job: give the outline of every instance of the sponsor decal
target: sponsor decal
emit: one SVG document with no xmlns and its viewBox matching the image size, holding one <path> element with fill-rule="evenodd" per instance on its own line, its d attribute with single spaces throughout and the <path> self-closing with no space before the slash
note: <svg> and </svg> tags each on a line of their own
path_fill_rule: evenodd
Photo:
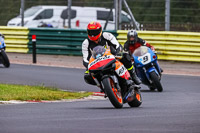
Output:
<svg viewBox="0 0 200 133">
<path fill-rule="evenodd" d="M 116 72 L 120 77 L 124 75 L 127 70 L 124 66 L 125 65 L 121 65 L 121 67 L 120 68 L 116 70 Z"/>
<path fill-rule="evenodd" d="M 106 55 L 102 57 L 100 57 L 96 59 L 92 62 L 90 63 L 88 68 L 89 68 L 93 65 L 99 62 L 104 60 L 109 59 L 116 58 L 112 55 Z"/>
<path fill-rule="evenodd" d="M 119 71 L 119 75 L 123 75 L 124 71 L 125 71 L 125 67 L 123 65 Z"/>
</svg>

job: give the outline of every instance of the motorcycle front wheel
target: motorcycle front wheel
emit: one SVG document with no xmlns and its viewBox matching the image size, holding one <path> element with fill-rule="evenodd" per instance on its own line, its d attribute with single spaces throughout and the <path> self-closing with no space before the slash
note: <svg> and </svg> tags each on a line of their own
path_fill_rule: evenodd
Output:
<svg viewBox="0 0 200 133">
<path fill-rule="evenodd" d="M 106 78 L 104 78 L 102 82 L 104 87 L 105 92 L 107 95 L 110 101 L 115 108 L 122 108 L 123 106 L 123 100 L 121 92 L 122 91 L 118 88 L 117 88 L 112 78 L 108 77 Z"/>
<path fill-rule="evenodd" d="M 150 76 L 154 86 L 159 92 L 162 92 L 163 90 L 163 88 L 160 82 L 158 75 L 157 76 L 156 71 L 155 73 L 154 71 L 150 73 Z"/>
<path fill-rule="evenodd" d="M 7 55 L 4 50 L 1 50 L 1 57 L 3 65 L 7 68 L 10 67 L 10 63 Z"/>
</svg>

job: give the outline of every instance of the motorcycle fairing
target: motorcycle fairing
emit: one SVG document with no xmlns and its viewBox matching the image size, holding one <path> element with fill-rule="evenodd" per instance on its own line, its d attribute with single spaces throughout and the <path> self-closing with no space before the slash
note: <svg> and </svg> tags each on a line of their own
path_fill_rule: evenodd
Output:
<svg viewBox="0 0 200 133">
<path fill-rule="evenodd" d="M 103 54 L 100 58 L 99 56 L 96 60 L 94 57 L 91 57 L 89 62 L 88 69 L 88 70 L 93 71 L 98 70 L 102 70 L 108 66 L 114 63 L 115 63 L 115 71 L 118 76 L 122 78 L 129 79 L 130 77 L 130 75 L 128 71 L 125 67 L 120 61 L 116 60 L 115 56 L 111 54 L 110 50 L 108 49 L 107 49 L 104 54 L 104 56 Z"/>
<path fill-rule="evenodd" d="M 130 77 L 130 75 L 128 71 L 122 63 L 118 61 L 116 61 L 115 64 L 115 71 L 118 75 L 120 77 L 128 80 Z"/>
<path fill-rule="evenodd" d="M 156 58 L 154 58 L 152 57 L 156 54 L 149 48 L 147 46 L 146 48 L 143 52 L 137 51 L 135 54 L 135 51 L 132 55 L 132 56 L 134 59 L 135 63 L 137 67 L 143 67 L 143 66 L 148 64 L 157 60 L 157 55 Z M 142 47 L 144 47 L 143 45 Z"/>
<path fill-rule="evenodd" d="M 5 47 L 5 45 L 4 38 L 0 36 L 0 49 L 6 48 Z"/>
<path fill-rule="evenodd" d="M 95 60 L 92 56 L 92 59 L 91 59 L 89 64 L 88 67 L 89 70 L 100 70 L 106 67 L 108 63 L 109 65 L 110 63 L 111 62 L 116 59 L 115 58 L 113 55 L 106 55 L 101 57 L 100 57 L 96 59 Z"/>
<path fill-rule="evenodd" d="M 154 71 L 155 71 L 155 72 L 160 78 L 160 75 L 161 71 L 157 61 L 157 57 L 155 53 L 149 48 L 147 47 L 141 46 L 141 48 L 136 49 L 136 50 L 132 55 L 132 56 L 134 59 L 134 63 L 136 70 L 137 73 L 139 78 L 141 79 L 143 83 L 147 84 L 149 83 L 147 82 L 152 83 L 150 76 L 150 73 Z"/>
</svg>

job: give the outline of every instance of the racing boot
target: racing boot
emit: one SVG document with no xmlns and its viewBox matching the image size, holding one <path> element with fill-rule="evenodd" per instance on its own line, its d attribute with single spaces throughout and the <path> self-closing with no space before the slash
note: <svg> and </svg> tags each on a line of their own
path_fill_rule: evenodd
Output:
<svg viewBox="0 0 200 133">
<path fill-rule="evenodd" d="M 141 83 L 141 81 L 136 74 L 135 70 L 134 69 L 133 67 L 131 70 L 128 70 L 132 79 L 136 85 L 142 84 Z"/>
<path fill-rule="evenodd" d="M 142 88 L 138 85 L 134 84 L 135 83 L 131 80 L 127 80 L 127 84 L 128 90 L 132 90 L 130 89 L 135 90 Z"/>
</svg>

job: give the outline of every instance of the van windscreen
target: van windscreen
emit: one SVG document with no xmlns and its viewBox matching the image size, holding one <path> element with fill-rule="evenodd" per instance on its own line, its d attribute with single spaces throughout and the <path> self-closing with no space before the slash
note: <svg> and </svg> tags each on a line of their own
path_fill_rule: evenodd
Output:
<svg viewBox="0 0 200 133">
<path fill-rule="evenodd" d="M 40 7 L 34 7 L 30 8 L 26 10 L 25 9 L 24 16 L 25 18 L 28 17 L 32 16 L 42 8 Z"/>
</svg>

